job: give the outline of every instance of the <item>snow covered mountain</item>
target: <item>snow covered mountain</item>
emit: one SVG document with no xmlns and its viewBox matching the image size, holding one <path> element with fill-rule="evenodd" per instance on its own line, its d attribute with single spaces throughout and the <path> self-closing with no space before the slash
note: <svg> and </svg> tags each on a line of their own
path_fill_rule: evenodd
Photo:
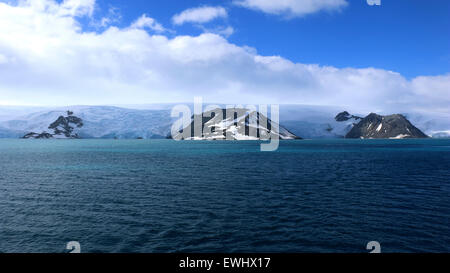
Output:
<svg viewBox="0 0 450 273">
<path fill-rule="evenodd" d="M 252 111 L 242 108 L 234 108 L 230 109 L 216 109 L 193 116 L 191 124 L 171 137 L 178 140 L 184 139 L 185 140 L 264 140 L 276 137 L 283 140 L 301 139 L 292 133 L 285 128 L 274 122 L 262 114 L 256 111 Z M 198 120 L 198 132 L 196 132 L 195 125 L 196 120 Z"/>
<path fill-rule="evenodd" d="M 164 138 L 170 134 L 172 124 L 175 120 L 170 117 L 171 110 L 174 104 L 150 104 L 152 105 L 126 106 L 130 108 L 109 106 L 81 106 L 59 107 L 8 107 L 0 106 L 0 138 L 19 138 L 30 132 L 39 132 L 49 131 L 48 127 L 61 116 L 65 116 L 68 110 L 73 111 L 75 116 L 83 120 L 83 127 L 73 129 L 82 138 L 116 138 L 121 139 L 148 138 Z M 348 113 L 343 111 L 343 107 L 325 106 L 293 105 L 280 105 L 280 123 L 294 135 L 309 139 L 324 138 L 344 138 L 354 125 L 360 122 L 359 117 L 365 116 L 371 112 Z M 432 113 L 401 112 L 411 123 L 427 135 L 434 137 L 450 137 L 450 117 L 444 114 Z M 389 113 L 379 112 L 384 115 Z"/>
<path fill-rule="evenodd" d="M 280 122 L 293 133 L 309 139 L 326 138 L 344 138 L 352 129 L 355 125 L 361 122 L 361 118 L 369 114 L 360 113 L 353 115 L 345 111 L 343 113 L 341 107 L 326 106 L 282 105 L 280 108 Z M 401 112 L 402 115 L 421 131 L 430 137 L 437 138 L 450 138 L 450 116 L 442 113 L 405 112 Z M 390 115 L 391 113 L 380 112 L 383 115 Z"/>
</svg>

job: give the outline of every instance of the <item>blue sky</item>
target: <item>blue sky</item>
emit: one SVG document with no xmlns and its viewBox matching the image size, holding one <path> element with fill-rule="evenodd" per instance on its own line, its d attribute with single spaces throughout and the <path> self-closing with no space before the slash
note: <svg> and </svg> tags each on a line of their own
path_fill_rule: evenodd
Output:
<svg viewBox="0 0 450 273">
<path fill-rule="evenodd" d="M 395 112 L 408 111 L 450 113 L 450 1 L 381 0 L 381 6 L 369 6 L 366 0 L 195 0 L 135 1 L 110 0 L 0 0 L 0 105 L 102 105 L 192 102 L 194 97 L 203 97 L 203 101 L 227 104 L 290 104 L 331 105 L 361 112 Z"/>
<path fill-rule="evenodd" d="M 425 1 L 421 0 L 383 0 L 380 6 L 369 6 L 365 0 L 350 0 L 348 6 L 339 11 L 329 12 L 324 11 L 298 18 L 287 18 L 283 16 L 267 14 L 232 5 L 231 1 L 205 0 L 172 0 L 158 1 L 136 0 L 131 1 L 117 0 L 101 0 L 97 3 L 102 7 L 118 7 L 123 17 L 119 25 L 127 25 L 143 13 L 156 19 L 164 25 L 173 28 L 178 35 L 198 35 L 203 31 L 190 23 L 179 27 L 173 27 L 171 20 L 173 15 L 189 8 L 205 5 L 214 6 L 220 5 L 227 8 L 229 14 L 227 19 L 213 21 L 206 25 L 213 27 L 223 25 L 231 25 L 236 31 L 229 37 L 229 41 L 238 45 L 246 45 L 256 48 L 261 55 L 279 55 L 296 62 L 335 66 L 340 68 L 347 67 L 373 67 L 396 71 L 409 78 L 421 75 L 436 75 L 450 72 L 450 1 L 446 0 Z"/>
</svg>

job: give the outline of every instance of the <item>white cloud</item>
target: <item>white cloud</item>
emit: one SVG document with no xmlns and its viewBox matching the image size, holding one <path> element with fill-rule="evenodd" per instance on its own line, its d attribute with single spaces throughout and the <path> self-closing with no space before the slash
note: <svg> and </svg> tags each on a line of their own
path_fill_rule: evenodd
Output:
<svg viewBox="0 0 450 273">
<path fill-rule="evenodd" d="M 148 28 L 157 32 L 164 32 L 165 30 L 165 28 L 154 19 L 149 17 L 148 18 L 145 14 L 143 15 L 133 23 L 132 22 L 131 28 L 136 28 L 141 29 Z"/>
<path fill-rule="evenodd" d="M 95 6 L 95 0 L 64 0 L 60 6 L 61 12 L 64 14 L 74 16 L 86 16 L 84 15 L 92 16 Z M 43 2 L 42 0 L 38 0 L 38 1 Z"/>
<path fill-rule="evenodd" d="M 92 16 L 95 8 L 95 0 L 64 0 L 60 3 L 53 0 L 23 0 L 18 2 L 24 7 L 27 7 L 31 10 L 38 12 L 45 12 L 59 15 L 60 16 L 68 16 L 77 17 L 88 16 Z"/>
<path fill-rule="evenodd" d="M 52 1 L 42 2 L 53 5 L 53 9 L 36 9 L 26 2 L 16 6 L 0 2 L 0 54 L 7 61 L 0 63 L 0 102 L 19 102 L 23 104 L 58 105 L 89 104 L 130 104 L 190 101 L 196 96 L 203 96 L 205 101 L 229 103 L 288 103 L 338 105 L 350 109 L 365 109 L 369 111 L 391 111 L 416 110 L 449 112 L 450 98 L 450 74 L 433 77 L 418 77 L 410 81 L 398 73 L 374 68 L 357 69 L 353 68 L 339 68 L 308 64 L 296 63 L 278 56 L 262 56 L 254 49 L 233 44 L 219 34 L 207 33 L 197 36 L 178 36 L 171 38 L 164 35 L 149 34 L 141 27 L 153 27 L 155 22 L 145 16 L 135 22 L 135 27 L 118 28 L 110 27 L 101 33 L 82 31 L 75 16 L 62 15 L 59 11 L 61 6 Z"/>
<path fill-rule="evenodd" d="M 419 104 L 422 100 L 427 101 L 434 101 L 434 110 L 438 111 L 443 112 L 443 111 L 450 112 L 450 74 L 445 75 L 437 76 L 423 76 L 417 77 L 411 81 L 413 95 L 412 100 L 419 98 L 418 102 Z M 414 103 L 413 101 L 410 103 Z"/>
<path fill-rule="evenodd" d="M 218 18 L 227 18 L 228 14 L 225 8 L 218 6 L 219 7 L 202 6 L 204 7 L 193 8 L 185 10 L 179 14 L 175 15 L 172 19 L 173 23 L 177 25 L 181 25 L 188 22 L 191 23 L 206 23 Z"/>
<path fill-rule="evenodd" d="M 228 27 L 216 29 L 216 33 L 217 33 L 226 37 L 227 37 L 231 36 L 234 32 L 234 28 L 230 26 L 228 26 Z"/>
<path fill-rule="evenodd" d="M 323 11 L 332 11 L 339 10 L 348 5 L 347 0 L 276 0 L 278 1 L 270 0 L 236 0 L 233 2 L 237 5 L 251 9 L 258 10 L 266 13 L 278 15 L 285 15 L 289 17 L 299 17 L 318 12 Z"/>
<path fill-rule="evenodd" d="M 207 28 L 202 26 L 199 26 L 199 28 L 203 30 L 204 33 L 212 33 L 217 34 L 222 36 L 227 37 L 231 36 L 234 32 L 234 28 L 230 26 L 224 27 Z"/>
</svg>

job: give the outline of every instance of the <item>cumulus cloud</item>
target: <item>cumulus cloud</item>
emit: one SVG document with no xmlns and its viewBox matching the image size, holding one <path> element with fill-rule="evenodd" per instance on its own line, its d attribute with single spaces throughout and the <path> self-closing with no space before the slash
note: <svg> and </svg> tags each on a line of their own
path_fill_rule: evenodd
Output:
<svg viewBox="0 0 450 273">
<path fill-rule="evenodd" d="M 434 110 L 442 112 L 450 112 L 450 98 L 450 74 L 445 75 L 435 76 L 422 76 L 414 78 L 411 83 L 412 87 L 411 87 L 414 94 L 411 99 L 411 103 L 419 103 L 423 100 L 424 101 L 433 101 L 434 106 Z M 419 101 L 414 102 L 415 98 Z"/>
<path fill-rule="evenodd" d="M 397 112 L 404 110 L 449 111 L 450 97 L 450 75 L 431 77 L 420 77 L 410 80 L 395 72 L 372 68 L 359 69 L 353 68 L 343 68 L 297 63 L 278 56 L 263 56 L 258 54 L 256 49 L 235 45 L 222 36 L 209 32 L 198 36 L 177 36 L 170 38 L 161 34 L 151 34 L 141 28 L 155 26 L 155 21 L 145 15 L 128 27 L 120 28 L 110 26 L 103 32 L 85 32 L 80 28 L 76 14 L 69 15 L 61 13 L 62 5 L 50 0 L 40 1 L 51 8 L 35 8 L 26 1 L 16 5 L 0 3 L 0 95 L 0 101 L 27 104 L 54 105 L 93 104 L 130 104 L 192 101 L 194 96 L 203 96 L 205 101 L 224 103 L 287 103 L 337 105 L 351 109 L 366 109 L 370 111 L 389 111 L 393 109 Z"/>
<path fill-rule="evenodd" d="M 299 17 L 318 12 L 323 11 L 332 11 L 339 10 L 348 5 L 347 0 L 280 0 L 276 1 L 270 0 L 236 0 L 233 2 L 237 5 L 251 9 L 258 10 L 270 14 L 281 15 L 285 15 L 289 17 Z"/>
<path fill-rule="evenodd" d="M 219 7 L 203 6 L 204 7 L 193 8 L 185 10 L 182 12 L 173 16 L 172 20 L 175 25 L 181 25 L 185 23 L 206 23 L 218 18 L 227 18 L 228 14 L 225 8 L 218 6 Z"/>
</svg>

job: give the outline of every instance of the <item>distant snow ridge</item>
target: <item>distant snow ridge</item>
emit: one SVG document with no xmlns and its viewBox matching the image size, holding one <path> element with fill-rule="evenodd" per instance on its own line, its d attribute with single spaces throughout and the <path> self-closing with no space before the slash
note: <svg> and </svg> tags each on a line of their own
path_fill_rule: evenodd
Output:
<svg viewBox="0 0 450 273">
<path fill-rule="evenodd" d="M 71 135 L 77 134 L 79 138 L 88 139 L 153 139 L 151 138 L 164 139 L 169 133 L 173 120 L 170 115 L 170 110 L 165 109 L 161 110 L 140 110 L 109 106 L 71 106 L 70 110 L 76 114 L 76 116 L 82 120 L 83 126 L 81 127 L 71 125 L 74 129 Z M 52 135 L 54 134 L 54 129 L 62 130 L 63 123 L 49 130 L 49 126 L 59 119 L 62 116 L 67 116 L 67 108 L 46 108 L 29 114 L 12 116 L 5 120 L 0 122 L 0 137 L 14 138 L 21 137 L 30 132 L 37 133 L 28 137 L 33 138 L 40 135 L 40 132 L 46 132 Z M 65 138 L 63 133 L 52 137 Z M 45 138 L 45 135 L 40 136 Z"/>
<path fill-rule="evenodd" d="M 193 116 L 191 124 L 187 127 L 179 131 L 178 134 L 171 136 L 175 139 L 194 140 L 267 140 L 275 137 L 284 140 L 302 139 L 289 131 L 285 128 L 274 122 L 259 112 L 241 108 L 234 108 L 232 109 L 217 109 Z M 199 124 L 200 132 L 195 132 L 195 123 L 196 119 L 202 122 Z M 231 112 L 233 116 L 229 116 Z"/>
<path fill-rule="evenodd" d="M 405 113 L 404 116 L 409 120 L 418 128 L 424 132 L 429 136 L 435 138 L 450 138 L 450 116 L 443 114 L 439 113 L 435 113 L 431 115 L 430 114 L 416 113 Z"/>
</svg>

